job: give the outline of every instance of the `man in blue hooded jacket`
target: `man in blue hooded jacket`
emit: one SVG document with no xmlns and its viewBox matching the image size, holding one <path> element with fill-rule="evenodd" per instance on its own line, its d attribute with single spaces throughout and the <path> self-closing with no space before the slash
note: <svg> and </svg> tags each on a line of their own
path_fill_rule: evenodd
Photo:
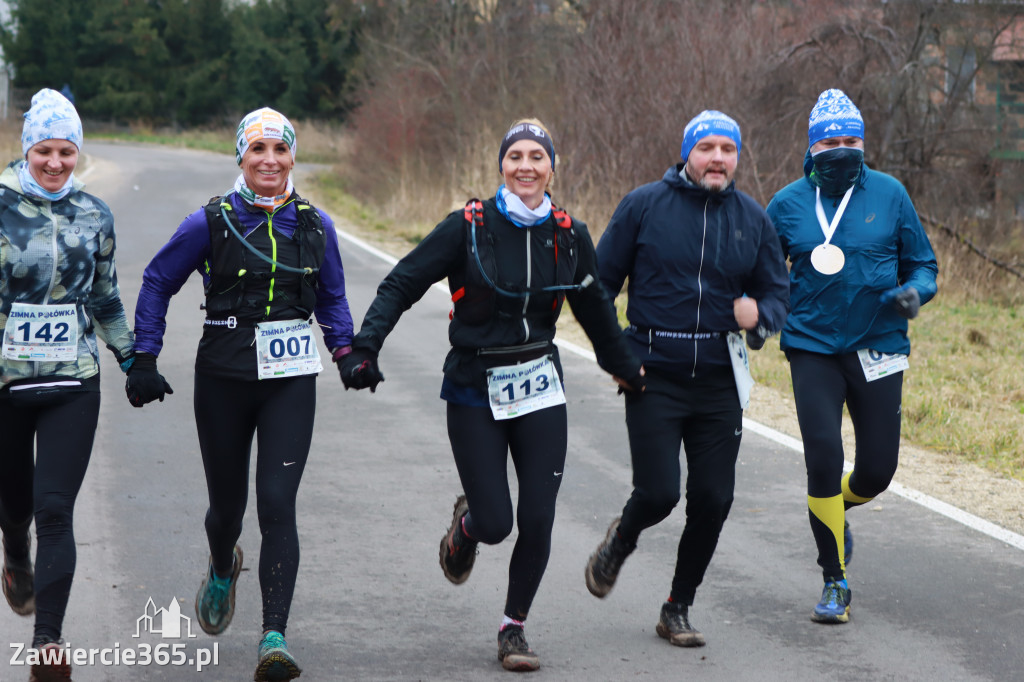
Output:
<svg viewBox="0 0 1024 682">
<path fill-rule="evenodd" d="M 711 109 L 696 116 L 685 128 L 680 162 L 669 169 L 660 181 L 644 185 L 629 193 L 619 205 L 597 247 L 601 282 L 614 298 L 628 277 L 627 338 L 646 371 L 646 391 L 626 395 L 625 406 L 633 470 L 633 491 L 622 512 L 588 562 L 585 574 L 590 593 L 602 598 L 612 589 L 624 559 L 633 551 L 641 532 L 665 519 L 680 500 L 680 446 L 686 451 L 686 515 L 670 595 L 662 608 L 656 631 L 676 646 L 703 646 L 705 636 L 690 625 L 688 611 L 711 559 L 733 500 L 735 470 L 750 382 L 740 329 L 763 338 L 781 330 L 788 310 L 789 286 L 778 237 L 764 210 L 751 197 L 735 189 L 733 179 L 741 148 L 740 128 L 733 119 Z"/>
<path fill-rule="evenodd" d="M 845 518 L 845 510 L 868 502 L 887 488 L 897 468 L 901 419 L 902 378 L 910 348 L 907 323 L 936 292 L 937 261 L 910 197 L 898 180 L 864 165 L 864 121 L 858 108 L 840 89 L 823 91 L 809 116 L 809 146 L 804 159 L 804 176 L 778 192 L 767 207 L 790 263 L 791 312 L 782 331 L 781 346 L 789 361 L 807 469 L 809 518 L 825 583 L 820 601 L 812 610 L 812 621 L 843 624 L 849 620 L 851 594 L 845 571 L 852 552 L 852 536 Z M 854 427 L 856 447 L 854 469 L 845 475 L 841 427 L 844 402 Z"/>
</svg>

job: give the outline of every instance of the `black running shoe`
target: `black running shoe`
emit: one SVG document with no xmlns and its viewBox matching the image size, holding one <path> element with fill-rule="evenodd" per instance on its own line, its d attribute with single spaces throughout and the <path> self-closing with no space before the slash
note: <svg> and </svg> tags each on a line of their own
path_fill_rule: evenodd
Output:
<svg viewBox="0 0 1024 682">
<path fill-rule="evenodd" d="M 501 630 L 498 634 L 498 657 L 504 669 L 517 672 L 526 672 L 538 670 L 540 666 L 539 657 L 529 646 L 526 640 L 523 628 L 518 626 L 510 625 Z"/>
<path fill-rule="evenodd" d="M 452 524 L 440 544 L 439 557 L 442 570 L 446 578 L 454 584 L 462 584 L 468 579 L 474 565 L 478 543 L 466 536 L 461 526 L 463 517 L 468 513 L 468 504 L 465 495 L 460 495 L 454 504 Z"/>
<path fill-rule="evenodd" d="M 31 555 L 31 536 L 29 542 L 29 552 L 24 559 L 15 560 L 10 557 L 6 549 L 6 539 L 4 542 L 2 575 L 0 573 L 0 581 L 3 593 L 13 612 L 19 615 L 32 615 L 35 611 L 34 576 Z"/>
<path fill-rule="evenodd" d="M 589 591 L 598 598 L 603 598 L 610 592 L 614 585 L 623 562 L 635 548 L 635 545 L 629 545 L 619 535 L 618 530 L 621 518 L 615 518 L 609 527 L 605 538 L 590 557 L 586 566 L 585 573 L 586 583 Z"/>
<path fill-rule="evenodd" d="M 674 602 L 666 602 L 662 607 L 659 620 L 655 630 L 660 637 L 668 640 L 673 645 L 683 647 L 697 647 L 704 646 L 706 642 L 702 633 L 692 627 L 688 619 L 688 605 Z"/>
</svg>

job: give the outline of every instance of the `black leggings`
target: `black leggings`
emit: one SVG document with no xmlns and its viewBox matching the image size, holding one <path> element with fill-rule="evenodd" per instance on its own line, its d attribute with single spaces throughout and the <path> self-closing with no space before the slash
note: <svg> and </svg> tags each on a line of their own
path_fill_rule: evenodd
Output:
<svg viewBox="0 0 1024 682">
<path fill-rule="evenodd" d="M 567 448 L 567 416 L 565 405 L 551 407 L 508 420 L 494 420 L 489 407 L 468 407 L 448 403 L 447 412 L 448 431 L 456 465 L 470 510 L 465 522 L 465 529 L 472 539 L 487 544 L 498 544 L 511 533 L 513 526 L 513 510 L 507 475 L 507 457 L 510 452 L 519 483 L 519 492 L 515 518 L 519 533 L 510 561 L 505 616 L 525 621 L 549 560 L 557 494 L 561 483 Z"/>
<path fill-rule="evenodd" d="M 100 397 L 98 390 L 77 394 L 55 405 L 35 407 L 13 407 L 6 401 L 0 404 L 0 432 L 4 441 L 0 457 L 0 524 L 8 551 L 15 559 L 28 555 L 28 533 L 34 515 L 37 541 L 34 584 L 36 609 L 34 639 L 46 638 L 59 639 L 75 570 L 77 557 L 73 526 L 74 505 L 89 463 L 99 413 Z"/>
<path fill-rule="evenodd" d="M 685 525 L 678 545 L 676 565 L 670 596 L 675 601 L 690 605 L 709 565 L 733 501 L 736 463 L 742 434 L 742 413 L 732 372 L 728 369 L 700 379 L 678 380 L 648 369 L 645 390 L 642 394 L 626 394 L 626 416 L 633 470 L 633 491 L 623 510 L 619 533 L 630 545 L 636 542 L 641 532 L 665 519 L 681 498 L 680 446 L 685 451 L 687 469 Z"/>
<path fill-rule="evenodd" d="M 256 480 L 257 512 L 262 539 L 259 563 L 259 577 L 263 600 L 263 628 L 285 632 L 299 563 L 299 543 L 296 522 L 296 495 L 311 444 L 316 400 L 315 375 L 253 382 L 213 377 L 197 373 L 195 379 L 194 408 L 209 497 L 209 507 L 205 522 L 214 570 L 223 577 L 231 573 L 233 548 L 241 533 L 249 485 L 250 451 L 254 433 L 257 439 Z"/>
<path fill-rule="evenodd" d="M 902 372 L 867 382 L 857 353 L 830 355 L 790 350 L 787 354 L 790 364 L 796 408 L 803 442 L 807 472 L 810 522 L 819 552 L 818 562 L 826 579 L 845 577 L 845 567 L 842 563 L 842 540 L 845 509 L 867 502 L 887 488 L 897 469 L 901 419 Z M 844 456 L 841 429 L 844 402 L 850 414 L 856 440 L 854 469 L 848 476 L 843 476 Z"/>
</svg>

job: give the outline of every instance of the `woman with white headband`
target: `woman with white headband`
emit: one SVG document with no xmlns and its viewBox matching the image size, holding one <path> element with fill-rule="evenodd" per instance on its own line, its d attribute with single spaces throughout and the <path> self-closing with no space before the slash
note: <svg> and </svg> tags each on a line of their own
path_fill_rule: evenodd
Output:
<svg viewBox="0 0 1024 682">
<path fill-rule="evenodd" d="M 128 398 L 135 407 L 163 397 L 162 380 L 156 370 L 169 301 L 194 271 L 202 275 L 206 293 L 204 330 L 196 358 L 194 408 L 209 497 L 205 524 L 210 548 L 209 568 L 195 600 L 199 626 L 212 636 L 222 633 L 232 620 L 243 553 L 237 545 L 247 500 L 251 443 L 257 437 L 256 488 L 258 516 L 262 539 L 258 570 L 263 599 L 263 631 L 258 648 L 257 680 L 289 680 L 301 672 L 284 639 L 299 563 L 299 545 L 296 524 L 296 495 L 311 443 L 316 399 L 316 374 L 323 368 L 313 335 L 314 315 L 335 361 L 349 353 L 352 327 L 337 236 L 331 218 L 298 196 L 290 179 L 296 156 L 296 132 L 286 117 L 266 107 L 245 116 L 236 130 L 236 160 L 242 170 L 231 191 L 188 216 L 146 268 L 136 310 L 138 369 L 129 377 Z"/>
<path fill-rule="evenodd" d="M 62 627 L 76 565 L 76 547 L 72 523 L 74 505 L 90 459 L 100 404 L 99 339 L 113 352 L 123 371 L 131 368 L 133 340 L 120 296 L 114 263 L 115 239 L 112 213 L 104 202 L 82 190 L 84 184 L 73 176 L 83 143 L 82 124 L 73 104 L 55 90 L 44 89 L 35 94 L 24 120 L 22 143 L 24 158 L 9 165 L 0 175 L 0 326 L 3 336 L 0 364 L 0 431 L 3 435 L 0 483 L 0 527 L 3 533 L 3 592 L 14 613 L 36 616 L 32 644 L 42 662 L 33 666 L 32 680 L 70 679 L 70 656 L 61 643 Z M 35 518 L 37 545 L 33 575 L 30 524 Z"/>
<path fill-rule="evenodd" d="M 594 346 L 600 366 L 617 377 L 625 390 L 642 389 L 641 365 L 627 347 L 610 300 L 599 283 L 593 243 L 585 225 L 553 205 L 548 193 L 556 161 L 550 133 L 537 119 L 523 119 L 511 126 L 498 147 L 499 171 L 504 181 L 492 199 L 471 202 L 446 217 L 411 253 L 401 260 L 381 284 L 353 344 L 353 352 L 339 363 L 345 387 L 375 389 L 383 379 L 377 364 L 378 352 L 401 316 L 435 282 L 447 278 L 453 306 L 448 334 L 453 346 L 445 361 L 441 398 L 447 401 L 448 432 L 464 494 L 457 496 L 449 529 L 439 544 L 439 562 L 447 580 L 460 585 L 470 577 L 479 544 L 496 545 L 512 533 L 514 517 L 519 531 L 511 559 L 504 614 L 498 633 L 498 657 L 507 671 L 532 671 L 540 667 L 539 658 L 527 643 L 523 627 L 549 558 L 556 502 L 567 451 L 567 418 L 558 351 L 553 341 L 562 304 L 566 299 Z M 506 473 L 510 455 L 520 483 L 515 517 Z"/>
</svg>

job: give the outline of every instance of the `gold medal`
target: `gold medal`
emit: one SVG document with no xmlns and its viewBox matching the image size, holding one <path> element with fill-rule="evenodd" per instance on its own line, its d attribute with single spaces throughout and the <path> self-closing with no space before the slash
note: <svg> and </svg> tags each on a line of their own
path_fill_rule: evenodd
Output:
<svg viewBox="0 0 1024 682">
<path fill-rule="evenodd" d="M 833 275 L 841 271 L 845 263 L 845 257 L 843 251 L 837 246 L 830 244 L 821 244 L 813 249 L 810 258 L 812 266 L 819 272 L 825 275 Z"/>
</svg>

